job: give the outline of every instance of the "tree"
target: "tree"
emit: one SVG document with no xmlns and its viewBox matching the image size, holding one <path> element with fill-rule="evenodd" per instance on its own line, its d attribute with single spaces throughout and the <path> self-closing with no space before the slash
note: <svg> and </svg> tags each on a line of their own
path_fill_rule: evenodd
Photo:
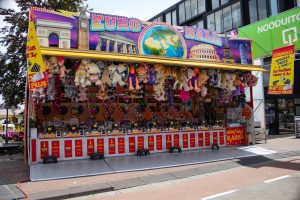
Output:
<svg viewBox="0 0 300 200">
<path fill-rule="evenodd" d="M 18 106 L 17 104 L 23 103 L 25 95 L 26 77 L 26 71 L 27 67 L 26 60 L 26 50 L 27 34 L 29 21 L 28 19 L 30 6 L 41 7 L 54 10 L 65 10 L 73 12 L 78 12 L 80 7 L 82 7 L 85 0 L 15 0 L 15 1 L 20 11 L 16 11 L 12 9 L 8 9 L 0 8 L 0 15 L 4 16 L 4 22 L 9 24 L 1 29 L 0 31 L 3 35 L 0 39 L 0 44 L 6 47 L 6 53 L 0 57 L 0 95 L 2 95 L 5 103 L 9 108 Z"/>
</svg>

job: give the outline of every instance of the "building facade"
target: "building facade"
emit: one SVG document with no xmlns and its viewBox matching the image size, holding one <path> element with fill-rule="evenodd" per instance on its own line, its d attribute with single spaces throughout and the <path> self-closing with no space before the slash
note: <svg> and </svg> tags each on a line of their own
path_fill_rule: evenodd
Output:
<svg viewBox="0 0 300 200">
<path fill-rule="evenodd" d="M 221 33 L 228 32 L 249 24 L 277 14 L 295 7 L 300 6 L 300 0 L 183 0 L 179 2 L 148 20 L 154 22 L 165 22 L 174 26 L 192 26 L 198 28 L 202 28 Z"/>
<path fill-rule="evenodd" d="M 300 6 L 300 0 L 182 0 L 174 5 L 153 17 L 148 21 L 158 22 L 162 21 L 174 25 L 189 26 L 206 29 L 220 33 L 235 34 L 237 29 L 284 12 Z M 300 84 L 300 79 L 295 78 L 294 91 L 292 95 L 267 95 L 269 79 L 268 72 L 263 74 L 256 74 L 262 81 L 255 87 L 254 102 L 254 110 L 255 120 L 260 126 L 268 129 L 270 134 L 294 133 L 294 116 L 300 116 L 300 88 L 296 86 Z M 265 69 L 270 70 L 271 60 L 271 52 L 267 52 L 270 54 L 263 56 L 259 59 L 253 62 L 259 65 L 262 65 Z M 300 70 L 298 69 L 300 64 L 300 49 L 296 49 L 295 70 L 295 77 L 300 76 Z M 195 50 L 195 57 L 200 58 L 205 54 L 199 55 L 199 50 Z M 240 52 L 243 56 L 243 46 L 240 46 Z M 252 38 L 250 33 L 248 38 Z M 243 62 L 248 62 L 242 58 Z"/>
</svg>

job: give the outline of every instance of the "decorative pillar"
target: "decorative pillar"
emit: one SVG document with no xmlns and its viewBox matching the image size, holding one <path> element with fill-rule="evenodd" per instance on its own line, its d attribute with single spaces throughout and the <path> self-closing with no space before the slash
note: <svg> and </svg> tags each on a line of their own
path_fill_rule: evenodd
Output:
<svg viewBox="0 0 300 200">
<path fill-rule="evenodd" d="M 129 53 L 132 54 L 133 52 L 132 47 L 133 46 L 129 44 Z"/>
<path fill-rule="evenodd" d="M 123 53 L 127 53 L 127 45 L 125 44 L 123 44 Z"/>
<path fill-rule="evenodd" d="M 118 52 L 118 42 L 116 40 L 114 43 L 114 52 Z"/>
<path fill-rule="evenodd" d="M 110 44 L 110 40 L 108 39 L 107 38 L 106 45 L 106 51 L 109 51 Z"/>
<path fill-rule="evenodd" d="M 99 35 L 99 39 L 96 49 L 97 50 L 101 51 L 102 43 L 102 39 Z"/>
</svg>

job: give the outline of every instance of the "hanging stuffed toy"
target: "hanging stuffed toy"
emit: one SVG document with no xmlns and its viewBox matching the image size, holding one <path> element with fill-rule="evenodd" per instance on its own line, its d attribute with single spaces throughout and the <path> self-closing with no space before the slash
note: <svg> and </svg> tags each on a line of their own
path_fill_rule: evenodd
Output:
<svg viewBox="0 0 300 200">
<path fill-rule="evenodd" d="M 156 84 L 155 73 L 154 67 L 149 67 L 148 70 L 149 74 L 148 72 L 148 85 L 152 86 Z"/>
<path fill-rule="evenodd" d="M 206 71 L 202 70 L 198 76 L 197 80 L 198 88 L 199 88 L 201 92 L 201 96 L 204 97 L 205 97 L 207 92 L 207 87 L 206 89 L 205 85 L 209 78 L 209 76 L 208 76 Z"/>
<path fill-rule="evenodd" d="M 148 72 L 149 66 L 145 63 L 141 63 L 141 64 L 136 70 L 137 75 L 139 82 L 146 83 L 148 83 Z"/>
<path fill-rule="evenodd" d="M 45 62 L 49 65 L 47 66 L 48 68 L 48 78 L 50 78 L 54 76 L 55 75 L 60 73 L 60 69 L 58 63 L 58 58 L 53 56 L 51 58 L 50 56 L 49 62 Z"/>
<path fill-rule="evenodd" d="M 47 95 L 47 99 L 51 101 L 55 100 L 56 91 L 55 90 L 55 81 L 56 77 L 55 77 L 51 76 L 53 77 L 48 78 L 48 82 Z"/>
<path fill-rule="evenodd" d="M 129 73 L 128 82 L 129 80 L 129 90 L 131 91 L 135 90 L 139 90 L 140 89 L 139 82 L 136 71 L 134 67 L 135 66 L 130 66 Z"/>
<path fill-rule="evenodd" d="M 97 64 L 95 63 L 89 63 L 85 65 L 86 75 L 85 86 L 89 86 L 93 83 L 95 83 L 95 85 L 101 85 L 101 81 L 99 77 L 100 77 L 101 72 Z"/>
<path fill-rule="evenodd" d="M 88 101 L 87 100 L 87 88 L 83 87 L 80 87 L 79 89 L 77 101 L 82 102 Z"/>
<path fill-rule="evenodd" d="M 128 74 L 128 68 L 123 64 L 119 64 L 118 66 L 114 65 L 110 65 L 109 67 L 110 75 L 112 78 L 112 85 L 114 88 L 118 84 L 123 87 L 125 84 L 124 80 L 125 81 Z"/>
<path fill-rule="evenodd" d="M 64 64 L 65 62 L 65 61 L 64 57 L 60 56 L 58 58 L 58 64 L 60 71 L 60 77 L 63 78 L 65 77 L 66 68 Z"/>
<path fill-rule="evenodd" d="M 38 102 L 39 102 L 40 99 L 42 102 L 45 102 L 46 94 L 45 96 L 44 88 L 36 88 L 35 90 L 34 88 L 32 95 L 33 101 Z"/>
<path fill-rule="evenodd" d="M 78 68 L 75 75 L 75 79 L 74 81 L 76 86 L 86 87 L 85 83 L 87 75 L 87 72 L 85 67 L 88 63 L 88 61 L 83 59 L 81 62 L 81 63 Z"/>
<path fill-rule="evenodd" d="M 198 86 L 197 79 L 198 73 L 199 75 L 199 70 L 198 68 L 194 68 L 194 70 L 190 69 L 189 68 L 187 72 L 189 79 L 189 84 L 190 90 L 194 90 L 196 92 L 200 92 L 201 90 Z"/>
<path fill-rule="evenodd" d="M 246 86 L 249 87 L 253 87 L 257 85 L 258 79 L 258 78 L 251 74 L 253 73 L 249 72 L 246 72 L 245 74 L 244 72 L 244 77 L 247 84 Z"/>
<path fill-rule="evenodd" d="M 77 94 L 76 87 L 74 84 L 73 77 L 65 77 L 64 82 L 64 97 L 67 98 L 71 99 L 73 102 L 75 99 Z"/>
</svg>

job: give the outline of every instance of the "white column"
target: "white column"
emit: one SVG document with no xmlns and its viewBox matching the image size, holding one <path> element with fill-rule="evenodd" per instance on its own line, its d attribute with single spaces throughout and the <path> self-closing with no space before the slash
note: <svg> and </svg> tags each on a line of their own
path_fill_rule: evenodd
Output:
<svg viewBox="0 0 300 200">
<path fill-rule="evenodd" d="M 132 53 L 135 54 L 136 54 L 136 49 L 135 45 L 132 45 Z"/>
<path fill-rule="evenodd" d="M 127 53 L 127 45 L 125 44 L 123 44 L 123 53 Z"/>
<path fill-rule="evenodd" d="M 133 53 L 132 50 L 132 45 L 129 44 L 129 53 L 133 54 L 131 53 Z"/>
<path fill-rule="evenodd" d="M 96 49 L 97 50 L 101 51 L 102 42 L 102 38 L 100 36 L 99 39 Z"/>
<path fill-rule="evenodd" d="M 116 40 L 114 43 L 114 52 L 118 52 L 118 42 Z"/>
<path fill-rule="evenodd" d="M 110 44 L 110 40 L 107 39 L 106 46 L 106 51 L 109 51 Z"/>
</svg>

